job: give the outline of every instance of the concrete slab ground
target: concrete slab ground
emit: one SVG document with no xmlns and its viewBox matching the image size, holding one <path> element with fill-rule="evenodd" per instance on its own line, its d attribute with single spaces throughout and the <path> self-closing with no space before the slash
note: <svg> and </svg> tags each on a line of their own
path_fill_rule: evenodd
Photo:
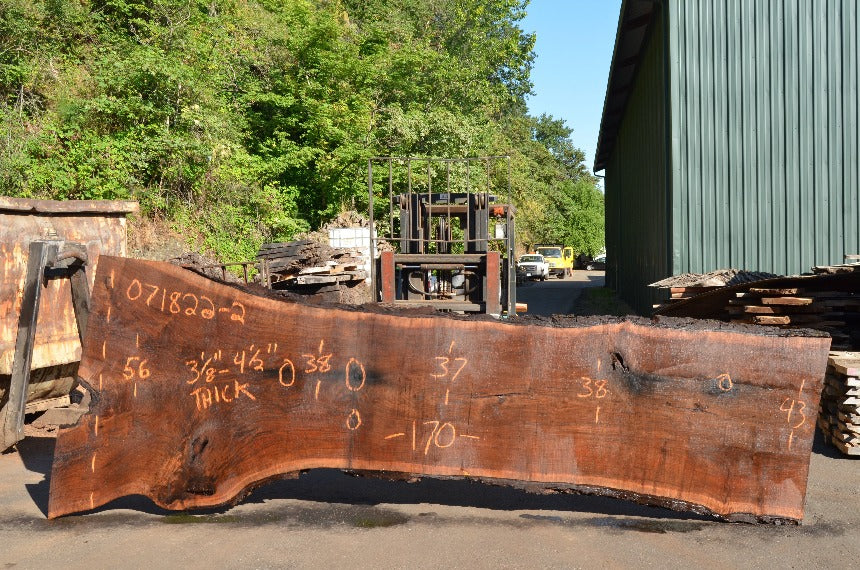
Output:
<svg viewBox="0 0 860 570">
<path fill-rule="evenodd" d="M 142 497 L 124 498 L 92 513 L 49 520 L 45 516 L 54 439 L 50 437 L 26 438 L 16 451 L 0 456 L 0 564 L 5 568 L 147 568 L 158 567 L 223 568 L 339 567 L 348 568 L 625 568 L 629 567 L 764 568 L 853 568 L 860 562 L 860 461 L 840 457 L 818 437 L 812 457 L 805 520 L 801 526 L 761 526 L 720 522 L 699 516 L 646 507 L 607 498 L 570 495 L 531 495 L 517 490 L 464 481 L 424 480 L 414 484 L 353 477 L 334 470 L 312 470 L 298 479 L 275 482 L 259 489 L 236 507 L 191 514 L 165 512 Z"/>
</svg>

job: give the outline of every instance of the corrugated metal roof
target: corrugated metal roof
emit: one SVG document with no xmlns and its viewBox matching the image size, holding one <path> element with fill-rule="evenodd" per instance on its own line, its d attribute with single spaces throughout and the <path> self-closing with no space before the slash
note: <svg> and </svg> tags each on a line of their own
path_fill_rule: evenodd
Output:
<svg viewBox="0 0 860 570">
<path fill-rule="evenodd" d="M 657 0 L 624 0 L 621 7 L 614 51 L 604 102 L 604 106 L 594 165 L 594 172 L 604 170 L 616 141 L 618 132 L 636 76 L 644 44 L 657 7 Z"/>
</svg>

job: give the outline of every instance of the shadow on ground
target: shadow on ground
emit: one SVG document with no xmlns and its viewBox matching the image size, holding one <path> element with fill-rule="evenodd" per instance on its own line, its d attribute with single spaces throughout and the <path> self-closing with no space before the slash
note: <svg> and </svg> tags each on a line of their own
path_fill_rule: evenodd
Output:
<svg viewBox="0 0 860 570">
<path fill-rule="evenodd" d="M 713 518 L 688 512 L 678 512 L 662 508 L 639 505 L 626 501 L 605 497 L 565 493 L 537 494 L 514 488 L 461 479 L 445 480 L 426 478 L 414 483 L 357 476 L 330 469 L 320 469 L 307 472 L 298 479 L 281 481 L 269 484 L 254 491 L 248 500 L 255 502 L 276 499 L 297 499 L 331 503 L 374 505 L 381 503 L 396 504 L 433 504 L 509 511 L 522 510 L 571 511 L 597 514 L 693 520 L 714 520 Z"/>
<path fill-rule="evenodd" d="M 833 445 L 826 440 L 819 428 L 815 429 L 812 452 L 832 459 L 838 459 L 850 461 L 852 460 L 856 460 L 860 461 L 860 458 L 856 458 L 848 456 L 842 453 Z"/>
</svg>

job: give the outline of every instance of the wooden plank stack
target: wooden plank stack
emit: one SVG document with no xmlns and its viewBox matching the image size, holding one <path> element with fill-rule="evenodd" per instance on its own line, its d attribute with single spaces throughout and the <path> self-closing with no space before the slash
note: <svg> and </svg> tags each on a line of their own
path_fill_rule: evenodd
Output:
<svg viewBox="0 0 860 570">
<path fill-rule="evenodd" d="M 844 350 L 850 347 L 851 339 L 847 329 L 849 323 L 855 323 L 860 317 L 860 298 L 848 292 L 840 291 L 818 291 L 798 287 L 782 288 L 772 288 L 752 287 L 745 291 L 737 292 L 726 308 L 731 322 L 785 327 L 790 328 L 804 327 L 817 329 L 829 333 L 833 339 L 833 349 Z"/>
<path fill-rule="evenodd" d="M 653 305 L 653 310 L 659 310 L 663 308 L 698 295 L 714 291 L 729 285 L 751 282 L 774 277 L 773 274 L 732 269 L 724 269 L 705 274 L 699 274 L 691 273 L 674 276 L 651 284 L 649 286 L 669 291 L 669 299 L 665 302 Z"/>
<path fill-rule="evenodd" d="M 696 286 L 674 287 L 669 287 L 670 297 L 666 304 L 670 304 L 678 302 L 682 300 L 690 298 L 697 295 L 715 290 L 723 286 L 724 285 L 716 285 L 712 286 Z M 662 307 L 665 304 L 654 305 L 654 308 Z"/>
<path fill-rule="evenodd" d="M 860 456 L 860 352 L 831 352 L 829 356 L 824 388 L 820 404 L 818 424 L 825 437 L 845 455 Z"/>
<path fill-rule="evenodd" d="M 814 274 L 821 275 L 860 272 L 860 261 L 855 261 L 856 259 L 860 259 L 860 256 L 854 255 L 846 255 L 846 261 L 852 261 L 841 264 L 822 266 L 816 266 L 812 268 Z"/>
<path fill-rule="evenodd" d="M 832 349 L 843 351 L 860 349 L 860 264 L 838 266 L 814 267 L 815 275 L 794 276 L 749 280 L 764 274 L 744 272 L 731 280 L 723 287 L 716 287 L 689 297 L 686 292 L 699 292 L 692 288 L 710 286 L 716 283 L 697 280 L 694 274 L 676 276 L 651 284 L 664 289 L 671 288 L 672 301 L 655 307 L 654 315 L 721 320 L 729 322 L 795 329 L 800 328 L 812 328 L 828 333 L 833 339 Z M 725 275 L 736 270 L 725 270 Z"/>
</svg>

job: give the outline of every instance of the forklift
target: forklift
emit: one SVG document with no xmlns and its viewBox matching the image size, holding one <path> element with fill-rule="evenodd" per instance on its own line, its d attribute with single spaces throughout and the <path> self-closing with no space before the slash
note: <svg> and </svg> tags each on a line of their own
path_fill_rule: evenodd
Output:
<svg viewBox="0 0 860 570">
<path fill-rule="evenodd" d="M 374 217 L 375 190 L 382 186 L 381 196 L 387 194 L 388 218 L 380 221 L 380 235 L 371 236 L 379 256 L 371 271 L 371 285 L 376 301 L 397 306 L 428 306 L 439 310 L 471 314 L 488 314 L 499 317 L 516 315 L 516 267 L 514 258 L 515 208 L 510 202 L 510 158 L 504 156 L 453 159 L 377 157 L 368 161 L 369 208 L 371 228 L 375 228 Z M 386 175 L 373 179 L 380 166 Z M 501 201 L 501 190 L 505 193 L 506 201 Z"/>
</svg>

